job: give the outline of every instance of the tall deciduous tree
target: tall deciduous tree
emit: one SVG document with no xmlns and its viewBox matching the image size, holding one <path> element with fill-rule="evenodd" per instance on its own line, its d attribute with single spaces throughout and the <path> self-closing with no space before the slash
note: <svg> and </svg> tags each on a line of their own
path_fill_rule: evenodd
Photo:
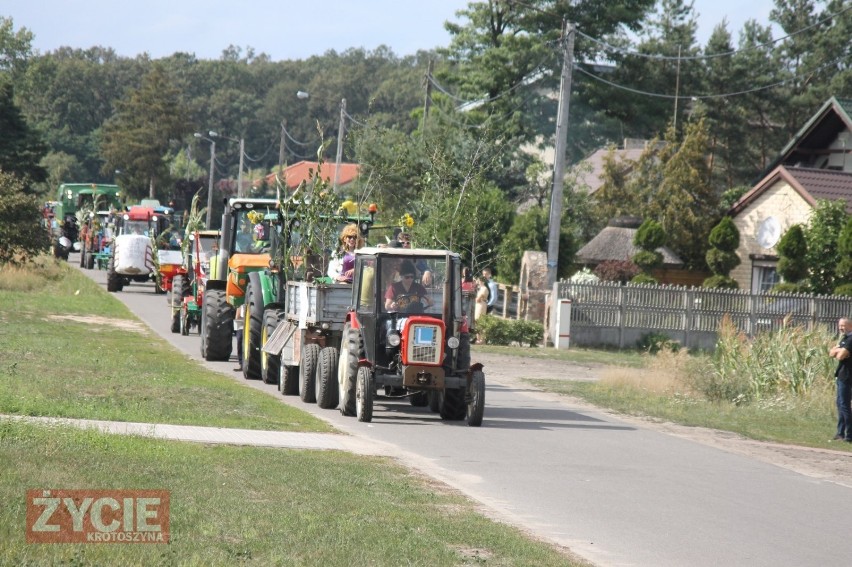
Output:
<svg viewBox="0 0 852 567">
<path fill-rule="evenodd" d="M 172 84 L 161 65 L 155 65 L 144 78 L 139 89 L 130 93 L 128 97 L 119 102 L 117 113 L 105 124 L 101 149 L 106 161 L 103 171 L 120 170 L 130 184 L 126 187 L 130 195 L 138 198 L 146 195 L 150 198 L 156 198 L 158 184 L 168 179 L 168 165 L 166 159 L 171 143 L 184 139 L 192 130 L 188 119 L 189 113 L 180 93 Z"/>
<path fill-rule="evenodd" d="M 0 170 L 13 174 L 21 178 L 27 192 L 34 192 L 32 184 L 45 181 L 47 175 L 46 171 L 40 163 L 48 149 L 37 132 L 30 128 L 19 109 L 13 101 L 13 89 L 10 81 L 0 74 L 0 134 Z"/>
<path fill-rule="evenodd" d="M 848 216 L 845 211 L 845 201 L 819 201 L 810 218 L 804 233 L 807 244 L 807 252 L 805 256 L 809 271 L 808 276 L 810 291 L 814 293 L 831 293 L 834 287 L 836 265 L 838 261 L 838 240 L 841 232 L 848 220 Z"/>
<path fill-rule="evenodd" d="M 13 175 L 0 170 L 0 265 L 8 263 L 15 264 L 20 264 L 46 250 L 49 244 L 47 231 L 40 224 L 41 214 L 39 199 L 35 196 L 26 194 L 24 183 Z"/>
</svg>

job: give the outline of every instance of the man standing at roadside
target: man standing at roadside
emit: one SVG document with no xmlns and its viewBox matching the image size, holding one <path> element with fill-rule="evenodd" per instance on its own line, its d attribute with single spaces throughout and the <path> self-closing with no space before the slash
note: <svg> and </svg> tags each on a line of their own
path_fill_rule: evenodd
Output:
<svg viewBox="0 0 852 567">
<path fill-rule="evenodd" d="M 488 289 L 489 293 L 486 312 L 491 313 L 496 305 L 498 293 L 498 287 L 497 283 L 493 278 L 493 274 L 491 268 L 483 268 L 482 274 L 484 282 Z"/>
<path fill-rule="evenodd" d="M 838 322 L 838 330 L 841 335 L 840 343 L 830 349 L 829 355 L 839 361 L 835 372 L 837 392 L 837 401 L 838 421 L 836 434 L 832 440 L 842 440 L 848 443 L 852 443 L 852 355 L 852 321 L 848 318 L 841 318 Z"/>
</svg>

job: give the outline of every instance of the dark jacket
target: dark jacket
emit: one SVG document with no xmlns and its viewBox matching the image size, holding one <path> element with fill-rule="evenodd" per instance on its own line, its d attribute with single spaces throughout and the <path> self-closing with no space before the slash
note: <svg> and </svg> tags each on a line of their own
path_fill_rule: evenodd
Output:
<svg viewBox="0 0 852 567">
<path fill-rule="evenodd" d="M 835 375 L 839 380 L 846 381 L 850 380 L 852 377 L 852 355 L 843 360 L 839 361 L 838 366 L 836 370 Z M 852 333 L 848 333 L 843 336 L 840 341 L 838 346 L 847 350 L 852 354 Z"/>
</svg>

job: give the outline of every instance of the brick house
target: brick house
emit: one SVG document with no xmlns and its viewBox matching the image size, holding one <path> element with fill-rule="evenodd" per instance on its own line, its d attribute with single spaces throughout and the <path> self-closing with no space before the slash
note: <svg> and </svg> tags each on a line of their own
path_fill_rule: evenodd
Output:
<svg viewBox="0 0 852 567">
<path fill-rule="evenodd" d="M 778 257 L 775 246 L 785 231 L 795 224 L 806 223 L 819 200 L 845 200 L 847 212 L 852 213 L 852 100 L 844 100 L 831 97 L 811 118 L 790 141 L 757 184 L 737 201 L 728 212 L 740 232 L 741 242 L 737 251 L 742 263 L 730 273 L 731 277 L 739 283 L 740 288 L 756 293 L 765 292 L 780 280 L 776 272 Z"/>
</svg>

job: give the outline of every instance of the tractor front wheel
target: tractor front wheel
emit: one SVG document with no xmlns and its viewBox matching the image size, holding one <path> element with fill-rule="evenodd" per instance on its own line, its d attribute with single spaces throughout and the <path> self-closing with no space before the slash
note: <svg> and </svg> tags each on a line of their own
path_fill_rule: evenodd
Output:
<svg viewBox="0 0 852 567">
<path fill-rule="evenodd" d="M 356 379 L 358 367 L 358 356 L 360 349 L 360 331 L 352 328 L 348 322 L 344 327 L 341 342 L 338 364 L 338 394 L 340 411 L 345 416 L 354 416 L 356 412 L 355 401 Z"/>
<path fill-rule="evenodd" d="M 243 374 L 245 379 L 253 380 L 262 378 L 261 367 L 261 336 L 263 325 L 264 308 L 262 291 L 259 277 L 253 273 L 249 278 L 244 309 L 243 334 Z"/>
<path fill-rule="evenodd" d="M 374 393 L 373 377 L 370 369 L 366 367 L 359 367 L 357 373 L 356 396 L 356 415 L 359 422 L 371 422 L 373 415 Z"/>
<path fill-rule="evenodd" d="M 476 427 L 480 426 L 482 422 L 484 413 L 485 387 L 485 379 L 484 374 L 480 369 L 472 372 L 470 385 L 467 392 L 466 419 L 469 426 Z"/>
</svg>

